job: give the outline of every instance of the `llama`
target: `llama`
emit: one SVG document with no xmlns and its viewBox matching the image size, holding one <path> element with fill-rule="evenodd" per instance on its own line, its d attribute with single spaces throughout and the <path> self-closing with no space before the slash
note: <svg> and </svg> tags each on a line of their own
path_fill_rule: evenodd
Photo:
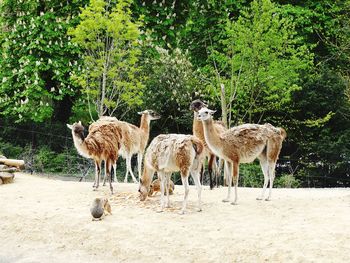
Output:
<svg viewBox="0 0 350 263">
<path fill-rule="evenodd" d="M 137 113 L 141 115 L 140 128 L 127 122 L 119 121 L 115 118 L 111 117 L 102 117 L 96 122 L 90 125 L 89 130 L 93 130 L 98 129 L 99 126 L 108 123 L 113 126 L 116 126 L 121 132 L 121 136 L 119 153 L 122 157 L 126 159 L 126 167 L 127 167 L 124 181 L 126 184 L 128 175 L 130 173 L 134 182 L 136 183 L 138 182 L 133 173 L 131 166 L 131 159 L 133 155 L 137 153 L 138 165 L 138 173 L 140 179 L 141 173 L 143 155 L 148 142 L 150 129 L 150 121 L 159 119 L 161 116 L 152 110 L 145 110 Z M 103 185 L 105 184 L 106 176 L 103 181 Z"/>
<path fill-rule="evenodd" d="M 237 187 L 239 175 L 239 163 L 251 163 L 258 157 L 264 176 L 264 184 L 261 196 L 256 199 L 263 200 L 269 180 L 269 194 L 265 201 L 271 200 L 271 193 L 273 185 L 275 168 L 280 151 L 282 147 L 282 143 L 287 134 L 283 128 L 277 128 L 269 124 L 260 125 L 256 124 L 245 124 L 232 128 L 221 134 L 218 133 L 214 127 L 212 115 L 216 112 L 207 108 L 202 108 L 198 113 L 198 117 L 203 123 L 205 139 L 211 151 L 216 155 L 225 160 L 225 169 L 228 176 L 228 191 L 227 198 L 222 202 L 230 202 L 231 184 L 232 177 L 235 188 L 235 198 L 233 204 L 237 204 Z"/>
<path fill-rule="evenodd" d="M 172 134 L 165 135 L 160 135 L 153 139 L 147 150 L 145 155 L 143 175 L 140 181 L 139 194 L 140 192 L 140 200 L 143 201 L 147 198 L 154 173 L 157 172 L 158 176 L 161 181 L 161 199 L 159 212 L 163 211 L 165 204 L 164 195 L 164 191 L 166 191 L 167 199 L 166 206 L 170 207 L 169 192 L 170 179 L 172 172 L 180 171 L 182 183 L 184 185 L 185 191 L 182 207 L 180 214 L 184 214 L 186 209 L 189 189 L 188 177 L 190 173 L 197 187 L 198 197 L 198 211 L 201 211 L 201 184 L 199 178 L 201 166 L 204 156 L 204 147 L 202 143 L 199 139 L 192 135 Z"/>
<path fill-rule="evenodd" d="M 94 160 L 95 164 L 95 179 L 93 187 L 96 191 L 99 186 L 100 173 L 101 169 L 101 163 L 104 159 L 106 163 L 106 174 L 109 179 L 110 189 L 113 195 L 113 190 L 110 173 L 112 165 L 117 162 L 118 156 L 118 151 L 120 147 L 120 132 L 117 127 L 106 124 L 101 124 L 98 129 L 91 130 L 85 139 L 84 134 L 84 128 L 80 121 L 71 125 L 67 124 L 67 127 L 72 130 L 72 135 L 75 146 L 79 154 L 86 158 L 90 158 Z"/>
<path fill-rule="evenodd" d="M 217 178 L 220 169 L 218 169 L 216 162 L 216 157 L 210 149 L 209 149 L 207 144 L 205 140 L 203 126 L 202 122 L 198 119 L 198 112 L 201 108 L 206 107 L 208 106 L 202 102 L 203 101 L 196 99 L 198 100 L 193 101 L 190 106 L 191 110 L 193 110 L 194 114 L 193 123 L 193 135 L 200 139 L 205 147 L 205 154 L 207 158 L 208 156 L 208 169 L 210 184 L 210 189 L 213 189 L 213 181 L 212 176 L 213 172 L 213 168 L 217 168 L 215 169 L 214 169 L 216 173 L 215 178 Z M 218 133 L 220 134 L 225 131 L 227 130 L 227 129 L 221 121 L 214 121 L 214 126 Z M 202 167 L 204 168 L 204 162 Z M 202 169 L 202 174 L 203 172 L 204 169 Z"/>
</svg>

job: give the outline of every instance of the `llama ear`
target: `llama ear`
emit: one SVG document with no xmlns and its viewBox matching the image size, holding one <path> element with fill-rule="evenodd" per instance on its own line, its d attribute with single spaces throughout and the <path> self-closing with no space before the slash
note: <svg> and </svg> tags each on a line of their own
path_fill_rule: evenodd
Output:
<svg viewBox="0 0 350 263">
<path fill-rule="evenodd" d="M 68 128 L 72 130 L 73 129 L 73 125 L 67 124 L 66 124 Z"/>
<path fill-rule="evenodd" d="M 79 121 L 78 124 L 81 125 L 82 125 L 81 121 Z"/>
<path fill-rule="evenodd" d="M 209 110 L 209 113 L 212 115 L 217 111 L 215 110 Z"/>
<path fill-rule="evenodd" d="M 140 115 L 142 115 L 144 113 L 142 112 L 136 112 Z"/>
</svg>

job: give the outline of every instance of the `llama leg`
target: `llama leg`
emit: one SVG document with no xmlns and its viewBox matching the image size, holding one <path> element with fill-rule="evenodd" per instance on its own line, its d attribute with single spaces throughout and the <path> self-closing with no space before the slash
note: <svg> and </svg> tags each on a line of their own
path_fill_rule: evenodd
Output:
<svg viewBox="0 0 350 263">
<path fill-rule="evenodd" d="M 265 197 L 264 196 L 268 183 L 268 163 L 266 157 L 261 157 L 259 158 L 261 167 L 264 177 L 264 183 L 262 191 L 260 197 L 256 198 L 257 200 L 261 200 Z"/>
<path fill-rule="evenodd" d="M 113 193 L 112 179 L 111 176 L 112 162 L 111 160 L 107 160 L 106 163 L 106 172 L 109 182 L 111 193 L 112 195 Z"/>
<path fill-rule="evenodd" d="M 113 174 L 114 178 L 114 182 L 118 183 L 117 177 L 116 174 L 117 163 L 115 162 L 113 165 L 114 176 Z"/>
<path fill-rule="evenodd" d="M 141 173 L 142 169 L 142 165 L 143 155 L 142 153 L 138 153 L 137 157 L 138 163 L 138 177 L 139 181 L 142 175 L 142 171 Z"/>
<path fill-rule="evenodd" d="M 187 204 L 187 200 L 189 191 L 188 174 L 187 172 L 187 174 L 181 173 L 181 177 L 182 183 L 184 186 L 185 190 L 183 203 L 182 208 L 180 212 L 180 214 L 184 214 L 186 209 Z"/>
<path fill-rule="evenodd" d="M 191 175 L 196 186 L 198 195 L 198 212 L 202 211 L 201 202 L 201 195 L 202 187 L 200 181 L 200 176 L 199 172 L 194 171 L 190 173 L 192 174 Z"/>
<path fill-rule="evenodd" d="M 158 177 L 160 180 L 161 199 L 160 200 L 160 210 L 156 211 L 159 212 L 163 212 L 164 210 L 164 205 L 165 201 L 164 199 L 165 183 L 165 174 L 162 172 L 158 172 Z"/>
<path fill-rule="evenodd" d="M 276 162 L 269 162 L 268 168 L 269 182 L 269 192 L 268 197 L 264 200 L 269 201 L 271 200 L 271 194 L 274 180 L 275 176 L 275 170 Z"/>
<path fill-rule="evenodd" d="M 104 161 L 105 171 L 103 181 L 103 186 L 105 186 L 107 174 L 107 163 L 108 162 Z"/>
<path fill-rule="evenodd" d="M 215 156 L 214 155 L 210 155 L 208 163 L 208 170 L 209 176 L 210 190 L 212 190 L 214 186 L 213 183 L 213 164 Z"/>
<path fill-rule="evenodd" d="M 99 186 L 100 177 L 101 169 L 101 161 L 95 161 L 96 172 L 95 177 L 95 185 L 94 183 L 95 190 L 97 190 Z"/>
<path fill-rule="evenodd" d="M 165 177 L 166 175 L 166 178 L 165 187 L 167 199 L 166 206 L 168 209 L 170 206 L 169 190 L 170 188 L 170 181 L 171 173 L 166 173 Z"/>
<path fill-rule="evenodd" d="M 238 194 L 238 187 L 239 171 L 239 162 L 238 164 L 237 162 L 233 164 L 233 181 L 235 189 L 235 198 L 233 202 L 231 204 L 235 205 L 237 204 Z"/>
<path fill-rule="evenodd" d="M 229 202 L 230 200 L 231 191 L 232 181 L 233 170 L 232 169 L 232 163 L 228 161 L 225 161 L 224 167 L 226 175 L 228 187 L 228 190 L 227 197 L 221 201 L 225 202 Z"/>
</svg>

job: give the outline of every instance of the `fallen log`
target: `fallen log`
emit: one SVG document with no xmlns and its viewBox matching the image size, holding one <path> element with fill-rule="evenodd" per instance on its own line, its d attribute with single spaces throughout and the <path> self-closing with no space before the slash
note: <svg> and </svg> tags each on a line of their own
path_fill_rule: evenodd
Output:
<svg viewBox="0 0 350 263">
<path fill-rule="evenodd" d="M 6 168 L 2 168 L 2 170 L 0 167 L 0 172 L 2 172 L 13 173 L 18 171 L 18 169 L 14 167 L 10 167 Z"/>
<path fill-rule="evenodd" d="M 2 172 L 0 172 L 0 184 L 5 184 L 12 183 L 14 178 L 14 174 L 10 173 Z"/>
<path fill-rule="evenodd" d="M 23 169 L 24 168 L 24 164 L 25 164 L 24 160 L 9 159 L 5 159 L 1 158 L 0 160 L 0 164 L 4 164 L 8 166 L 12 166 L 16 167 L 20 169 Z"/>
</svg>

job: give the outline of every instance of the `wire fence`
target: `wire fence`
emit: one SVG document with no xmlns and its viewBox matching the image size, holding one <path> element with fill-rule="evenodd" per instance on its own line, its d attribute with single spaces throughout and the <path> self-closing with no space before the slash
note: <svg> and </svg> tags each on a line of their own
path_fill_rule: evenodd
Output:
<svg viewBox="0 0 350 263">
<path fill-rule="evenodd" d="M 21 153 L 17 157 L 25 160 L 26 166 L 26 171 L 31 173 L 54 174 L 76 178 L 76 180 L 89 180 L 93 179 L 95 171 L 94 164 L 92 160 L 84 158 L 76 152 L 70 132 L 65 126 L 60 128 L 51 126 L 45 131 L 18 127 L 0 124 L 3 134 L 14 134 L 10 141 L 16 143 L 17 139 L 28 142 Z M 345 174 L 342 176 L 334 176 L 327 173 L 320 175 L 308 173 L 305 167 L 305 162 L 299 159 L 282 156 L 278 161 L 276 169 L 276 179 L 284 175 L 289 175 L 301 182 L 298 186 L 307 187 L 350 187 L 350 174 Z M 253 163 L 254 169 L 245 164 L 240 166 L 240 185 L 249 186 L 260 185 L 263 181 L 263 175 L 258 163 Z M 125 162 L 119 158 L 117 167 L 117 175 L 118 181 L 123 180 L 126 172 L 125 166 Z M 208 185 L 210 180 L 207 168 L 201 179 L 203 184 Z M 181 184 L 181 179 L 179 173 L 174 173 L 173 180 L 175 184 Z M 137 162 L 135 156 L 132 160 L 132 166 L 135 174 L 137 174 Z M 223 172 L 221 172 L 219 179 L 213 179 L 223 184 Z M 319 163 L 319 160 L 315 160 L 311 163 Z M 56 151 L 49 150 L 53 147 Z M 191 179 L 189 183 L 193 183 Z"/>
</svg>

